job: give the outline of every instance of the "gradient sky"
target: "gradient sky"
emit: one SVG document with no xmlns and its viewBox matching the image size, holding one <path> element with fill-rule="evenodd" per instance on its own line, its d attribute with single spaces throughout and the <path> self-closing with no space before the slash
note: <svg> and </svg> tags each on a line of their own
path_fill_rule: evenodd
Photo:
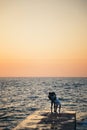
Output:
<svg viewBox="0 0 87 130">
<path fill-rule="evenodd" d="M 53 76 L 64 77 L 87 77 L 87 0 L 0 0 L 0 76 L 50 76 L 55 77 Z"/>
</svg>

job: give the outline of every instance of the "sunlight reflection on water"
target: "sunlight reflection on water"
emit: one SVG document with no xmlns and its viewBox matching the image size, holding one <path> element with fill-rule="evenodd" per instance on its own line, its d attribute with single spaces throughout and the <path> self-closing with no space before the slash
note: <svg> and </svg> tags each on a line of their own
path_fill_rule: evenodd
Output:
<svg viewBox="0 0 87 130">
<path fill-rule="evenodd" d="M 80 119 L 81 119 L 81 115 L 86 115 L 87 101 L 87 78 L 0 78 L 0 119 L 0 127 L 4 129 L 5 128 L 10 129 L 14 127 L 22 120 L 28 115 L 32 113 L 34 111 L 40 109 L 49 109 L 50 107 L 50 102 L 48 99 L 48 92 L 50 91 L 55 91 L 61 101 L 62 105 L 62 111 L 65 109 L 69 110 L 73 111 L 72 110 L 76 111 L 77 115 L 78 115 L 77 118 Z"/>
</svg>

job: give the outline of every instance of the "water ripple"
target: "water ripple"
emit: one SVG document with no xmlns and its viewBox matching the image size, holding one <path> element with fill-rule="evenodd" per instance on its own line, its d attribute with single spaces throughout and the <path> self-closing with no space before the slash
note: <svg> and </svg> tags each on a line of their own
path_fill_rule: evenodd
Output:
<svg viewBox="0 0 87 130">
<path fill-rule="evenodd" d="M 10 130 L 15 127 L 18 123 L 33 112 L 39 109 L 49 108 L 50 106 L 50 102 L 48 99 L 48 95 L 49 91 L 55 91 L 58 96 L 62 104 L 62 109 L 72 110 L 76 111 L 79 116 L 79 112 L 80 114 L 79 119 L 80 119 L 83 112 L 85 116 L 87 105 L 87 78 L 0 78 L 0 119 L 0 128 L 4 130 Z"/>
</svg>

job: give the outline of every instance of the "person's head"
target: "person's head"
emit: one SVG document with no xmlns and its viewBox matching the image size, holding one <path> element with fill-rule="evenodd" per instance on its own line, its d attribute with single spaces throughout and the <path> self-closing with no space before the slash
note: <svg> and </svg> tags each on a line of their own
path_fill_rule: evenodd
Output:
<svg viewBox="0 0 87 130">
<path fill-rule="evenodd" d="M 56 96 L 55 92 L 49 92 L 48 98 L 53 102 L 56 98 Z"/>
</svg>

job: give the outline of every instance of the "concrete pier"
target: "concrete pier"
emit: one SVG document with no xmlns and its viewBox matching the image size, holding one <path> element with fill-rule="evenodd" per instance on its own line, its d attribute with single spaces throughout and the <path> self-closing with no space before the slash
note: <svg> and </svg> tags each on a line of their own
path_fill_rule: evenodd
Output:
<svg viewBox="0 0 87 130">
<path fill-rule="evenodd" d="M 15 128 L 12 130 L 76 130 L 76 113 L 74 112 L 70 112 L 72 111 L 61 113 L 60 115 L 56 113 L 52 113 L 52 115 L 50 112 L 46 111 L 37 111 L 35 112 L 31 115 L 29 116 L 24 120 Z"/>
</svg>

